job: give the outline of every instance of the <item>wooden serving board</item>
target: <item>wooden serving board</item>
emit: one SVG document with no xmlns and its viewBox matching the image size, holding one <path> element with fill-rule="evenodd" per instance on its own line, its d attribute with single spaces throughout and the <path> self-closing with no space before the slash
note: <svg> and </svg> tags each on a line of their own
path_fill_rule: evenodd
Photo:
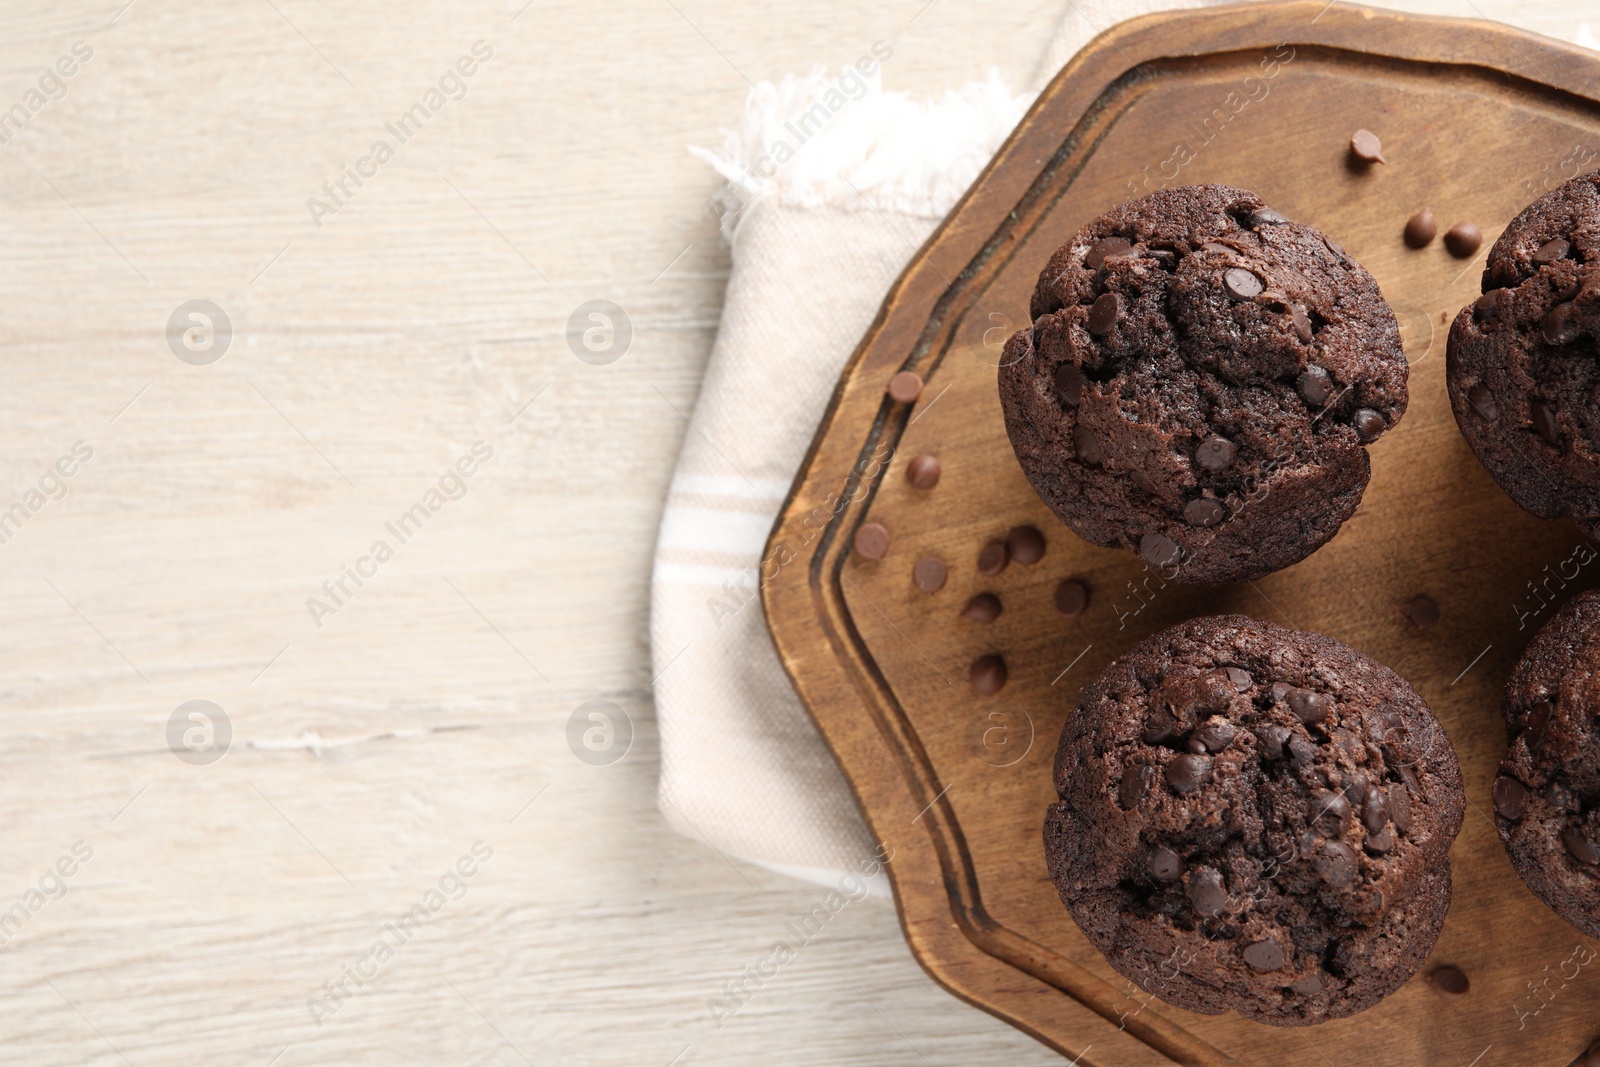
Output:
<svg viewBox="0 0 1600 1067">
<path fill-rule="evenodd" d="M 1121 25 L 1090 44 L 1051 84 L 973 188 L 900 277 L 846 371 L 769 545 L 770 558 L 792 559 L 763 590 L 779 655 L 850 780 L 873 834 L 895 851 L 889 866 L 906 935 L 920 962 L 944 986 L 1087 1065 L 1329 1063 L 1333 1065 L 1570 1065 L 1600 1032 L 1600 948 L 1543 907 L 1514 875 L 1488 815 L 1490 783 L 1505 743 L 1498 696 L 1514 660 L 1555 603 L 1600 580 L 1600 560 L 1569 524 L 1535 521 L 1508 501 L 1470 454 L 1451 419 L 1443 381 L 1447 321 L 1477 293 L 1484 253 L 1505 225 L 1534 195 L 1600 163 L 1600 55 L 1495 24 L 1417 17 L 1317 0 L 1154 15 Z M 1461 761 L 1470 808 L 1453 852 L 1454 902 L 1432 961 L 1386 1002 L 1353 1018 L 1296 1030 L 1188 1013 L 1145 996 L 1110 969 L 1074 926 L 1047 876 L 1040 837 L 1057 734 L 1083 683 L 1137 641 L 1184 618 L 1234 611 L 1333 636 L 1393 667 L 1417 688 L 1446 725 Z M 995 370 L 1004 338 L 1025 323 L 1028 297 L 1047 255 L 1093 216 L 1166 180 L 1179 184 L 1219 181 L 1250 187 L 1290 217 L 1324 228 L 1374 274 L 1400 318 L 1411 369 L 1411 405 L 1402 422 L 1371 449 L 1373 476 L 1360 511 L 1308 561 L 1251 584 L 1199 588 L 1160 584 L 1132 554 L 1088 546 L 1054 519 L 1025 481 L 1003 432 Z M 1406 217 L 1431 204 L 1442 230 L 1465 219 L 1483 227 L 1484 249 L 1471 262 L 1452 258 L 1440 242 L 1413 252 L 1400 239 Z M 986 580 L 975 569 L 979 548 L 1022 522 L 1046 532 L 1045 559 Z M 969 663 L 987 652 L 1005 656 L 1010 681 L 998 695 L 979 697 L 967 682 Z M 1348 136 L 1361 126 L 1380 133 L 1389 163 L 1360 172 L 1346 163 Z M 891 531 L 888 555 L 873 563 L 849 550 L 853 531 L 872 520 Z M 1058 581 L 1071 576 L 1091 587 L 1089 610 L 1069 621 L 1051 603 Z M 1423 976 L 1445 961 L 1465 969 L 1472 989 L 1457 1001 L 1436 994 Z M 980 590 L 998 594 L 1005 613 L 989 627 L 959 619 L 961 607 Z M 930 554 L 948 564 L 949 582 L 932 596 L 912 585 L 912 564 Z M 920 452 L 940 457 L 943 478 L 932 491 L 911 488 L 904 466 Z M 909 409 L 884 396 L 889 377 L 909 368 L 928 383 Z M 1398 609 L 1417 593 L 1439 602 L 1438 625 L 1418 629 Z"/>
</svg>

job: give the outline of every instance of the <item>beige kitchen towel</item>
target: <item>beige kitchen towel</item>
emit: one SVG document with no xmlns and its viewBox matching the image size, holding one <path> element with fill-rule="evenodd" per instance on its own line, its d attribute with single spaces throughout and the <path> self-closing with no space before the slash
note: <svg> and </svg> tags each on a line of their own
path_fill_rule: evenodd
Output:
<svg viewBox="0 0 1600 1067">
<path fill-rule="evenodd" d="M 1092 37 L 1115 22 L 1156 10 L 1201 6 L 1204 0 L 1080 0 L 1071 9 L 1047 51 L 1031 93 L 1012 94 L 994 74 L 927 104 L 881 88 L 882 68 L 894 69 L 893 46 L 881 41 L 837 77 L 818 74 L 758 85 L 750 92 L 742 122 L 718 150 L 695 149 L 727 181 L 710 202 L 731 247 L 732 266 L 719 329 L 667 499 L 658 539 L 652 585 L 651 642 L 661 753 L 659 808 L 672 826 L 722 852 L 804 879 L 830 885 L 867 864 L 875 849 L 841 772 L 800 703 L 777 658 L 757 598 L 763 546 L 840 374 L 897 275 L 997 150 L 1043 85 Z M 887 896 L 885 877 L 875 873 L 872 890 Z"/>
</svg>

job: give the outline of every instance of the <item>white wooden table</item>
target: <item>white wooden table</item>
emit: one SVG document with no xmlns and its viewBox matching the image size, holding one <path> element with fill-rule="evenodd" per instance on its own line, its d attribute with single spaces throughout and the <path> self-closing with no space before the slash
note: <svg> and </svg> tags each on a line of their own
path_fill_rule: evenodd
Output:
<svg viewBox="0 0 1600 1067">
<path fill-rule="evenodd" d="M 706 1006 L 822 894 L 667 832 L 655 809 L 656 748 L 645 636 L 650 553 L 664 490 L 714 331 L 728 260 L 704 201 L 720 183 L 684 146 L 716 143 L 753 81 L 845 62 L 878 38 L 895 43 L 887 84 L 928 96 L 997 66 L 1013 85 L 1026 84 L 1065 0 L 1020 0 L 978 11 L 947 0 L 769 6 L 698 0 L 326 4 L 301 0 L 74 0 L 0 8 L 0 117 L 0 335 L 6 340 L 0 422 L 0 831 L 0 1061 L 33 1064 L 901 1064 L 1060 1062 L 1031 1040 L 940 992 L 910 959 L 888 906 L 853 904 L 735 1016 L 717 1026 Z M 565 741 L 568 715 L 594 697 L 622 705 L 637 731 L 628 757 L 605 768 L 579 762 Z M 574 359 L 563 336 L 572 309 L 593 298 L 621 304 L 635 328 L 626 358 L 604 367 Z M 1586 1 L 1453 0 L 1416 9 L 1493 16 L 1566 37 Z M 177 348 L 168 345 L 168 317 L 193 299 L 220 306 L 233 332 Z M 402 139 L 387 128 L 445 79 L 436 108 Z M 168 723 L 186 701 L 212 701 L 210 737 L 182 713 L 173 753 Z M 493 452 L 467 479 L 445 477 L 479 440 Z M 386 528 L 421 502 L 406 537 Z"/>
</svg>

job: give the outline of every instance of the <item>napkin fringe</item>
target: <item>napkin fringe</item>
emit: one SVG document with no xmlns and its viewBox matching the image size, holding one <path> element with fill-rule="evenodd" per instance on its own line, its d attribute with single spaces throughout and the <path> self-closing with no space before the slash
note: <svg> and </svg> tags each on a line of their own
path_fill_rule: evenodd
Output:
<svg viewBox="0 0 1600 1067">
<path fill-rule="evenodd" d="M 996 71 L 930 102 L 913 101 L 906 93 L 883 90 L 879 72 L 864 76 L 856 67 L 847 67 L 833 79 L 821 71 L 753 85 L 738 130 L 725 130 L 721 149 L 690 147 L 690 152 L 713 167 L 727 182 L 707 203 L 730 245 L 752 206 L 766 199 L 805 209 L 828 207 L 852 211 L 892 211 L 921 218 L 942 218 L 954 206 L 1025 112 L 1033 97 L 1012 94 Z"/>
</svg>

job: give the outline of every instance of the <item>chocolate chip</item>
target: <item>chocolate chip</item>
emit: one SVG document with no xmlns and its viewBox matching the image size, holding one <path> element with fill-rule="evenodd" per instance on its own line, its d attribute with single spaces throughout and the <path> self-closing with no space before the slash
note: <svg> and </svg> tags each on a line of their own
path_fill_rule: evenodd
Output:
<svg viewBox="0 0 1600 1067">
<path fill-rule="evenodd" d="M 887 529 L 879 523 L 869 522 L 858 528 L 853 536 L 853 545 L 856 553 L 866 560 L 879 560 L 885 555 L 889 544 L 889 535 Z"/>
<path fill-rule="evenodd" d="M 1211 434 L 1201 441 L 1195 452 L 1195 461 L 1201 467 L 1209 471 L 1220 471 L 1229 467 L 1235 458 L 1236 450 L 1234 443 L 1226 438 L 1216 434 Z"/>
<path fill-rule="evenodd" d="M 1386 825 L 1388 809 L 1387 792 L 1382 789 L 1373 789 L 1366 792 L 1362 809 L 1362 822 L 1367 831 L 1376 833 Z"/>
<path fill-rule="evenodd" d="M 1487 421 L 1495 421 L 1498 417 L 1499 412 L 1497 403 L 1487 387 L 1480 383 L 1470 387 L 1467 393 L 1467 399 L 1473 410 L 1481 417 Z"/>
<path fill-rule="evenodd" d="M 1348 255 L 1340 244 L 1330 238 L 1324 236 L 1323 241 L 1324 246 L 1336 257 L 1341 264 L 1348 263 Z"/>
<path fill-rule="evenodd" d="M 1236 691 L 1242 693 L 1250 689 L 1253 684 L 1253 677 L 1246 671 L 1236 667 L 1226 667 L 1225 673 L 1230 683 Z"/>
<path fill-rule="evenodd" d="M 1174 758 L 1167 766 L 1165 775 L 1168 785 L 1176 792 L 1185 794 L 1197 791 L 1208 781 L 1211 775 L 1211 759 L 1206 756 L 1186 753 Z"/>
<path fill-rule="evenodd" d="M 1159 496 L 1160 492 L 1154 481 L 1142 470 L 1135 469 L 1131 472 L 1129 477 L 1136 487 L 1150 496 Z"/>
<path fill-rule="evenodd" d="M 1277 210 L 1264 206 L 1253 211 L 1248 221 L 1251 229 L 1257 229 L 1264 225 L 1279 225 L 1287 223 L 1288 219 Z"/>
<path fill-rule="evenodd" d="M 1312 867 L 1317 876 L 1329 885 L 1338 888 L 1347 887 L 1353 883 L 1358 869 L 1359 861 L 1354 851 L 1341 841 L 1327 841 L 1312 859 Z"/>
<path fill-rule="evenodd" d="M 978 658 L 972 664 L 969 670 L 969 679 L 973 689 L 982 695 L 991 695 L 999 691 L 1006 683 L 1007 673 L 1004 661 L 999 655 L 990 654 Z"/>
<path fill-rule="evenodd" d="M 1428 628 L 1439 622 L 1440 614 L 1438 604 L 1430 597 L 1420 594 L 1413 597 L 1400 608 L 1401 613 L 1418 628 Z"/>
<path fill-rule="evenodd" d="M 1193 908 L 1203 916 L 1215 917 L 1224 914 L 1228 906 L 1228 898 L 1222 873 L 1210 867 L 1201 866 L 1194 869 L 1190 876 L 1187 894 Z"/>
<path fill-rule="evenodd" d="M 1286 700 L 1289 693 L 1295 687 L 1286 682 L 1279 681 L 1271 684 L 1268 690 L 1269 695 L 1274 703 L 1281 703 Z"/>
<path fill-rule="evenodd" d="M 913 371 L 901 371 L 893 376 L 887 386 L 887 392 L 891 399 L 900 404 L 910 404 L 915 402 L 922 392 L 924 385 L 922 378 Z"/>
<path fill-rule="evenodd" d="M 1241 951 L 1243 959 L 1251 968 L 1259 972 L 1269 972 L 1281 969 L 1285 962 L 1285 954 L 1282 946 L 1274 941 L 1267 940 L 1250 943 Z"/>
<path fill-rule="evenodd" d="M 1069 407 L 1075 408 L 1079 406 L 1082 391 L 1085 379 L 1081 369 L 1074 364 L 1063 363 L 1055 370 L 1054 379 L 1056 388 L 1064 403 Z"/>
<path fill-rule="evenodd" d="M 1387 428 L 1387 424 L 1383 416 L 1373 409 L 1365 408 L 1357 410 L 1353 418 L 1353 424 L 1362 443 L 1370 443 L 1376 440 Z"/>
<path fill-rule="evenodd" d="M 1500 316 L 1501 305 L 1505 298 L 1505 289 L 1494 289 L 1479 296 L 1472 304 L 1474 321 L 1480 323 L 1496 321 Z"/>
<path fill-rule="evenodd" d="M 1164 568 L 1175 566 L 1180 562 L 1181 551 L 1178 545 L 1166 536 L 1156 533 L 1146 533 L 1141 538 L 1139 549 L 1139 556 L 1153 567 Z"/>
<path fill-rule="evenodd" d="M 1054 603 L 1057 611 L 1065 617 L 1072 618 L 1079 616 L 1086 610 L 1089 600 L 1089 589 L 1082 581 L 1067 579 L 1059 582 L 1054 595 Z"/>
<path fill-rule="evenodd" d="M 1044 537 L 1038 529 L 1030 525 L 1022 525 L 1012 529 L 1007 535 L 1006 546 L 1012 559 L 1023 565 L 1031 566 L 1039 562 L 1045 553 L 1046 543 Z"/>
<path fill-rule="evenodd" d="M 1321 991 L 1324 985 L 1320 972 L 1313 972 L 1290 983 L 1289 989 L 1302 995 L 1313 995 Z"/>
<path fill-rule="evenodd" d="M 961 617 L 973 621 L 986 624 L 994 621 L 1002 612 L 1002 605 L 998 597 L 990 593 L 981 593 L 974 596 L 962 610 Z"/>
<path fill-rule="evenodd" d="M 1175 882 L 1181 878 L 1183 867 L 1181 857 L 1171 849 L 1163 846 L 1159 846 L 1150 852 L 1147 861 L 1147 867 L 1151 875 L 1160 882 Z"/>
<path fill-rule="evenodd" d="M 1546 442 L 1552 445 L 1559 445 L 1559 432 L 1554 410 L 1550 405 L 1542 401 L 1536 400 L 1530 404 L 1531 420 L 1536 431 Z"/>
<path fill-rule="evenodd" d="M 1561 834 L 1562 844 L 1574 858 L 1583 863 L 1593 865 L 1600 865 L 1600 848 L 1590 841 L 1575 827 L 1569 826 Z"/>
<path fill-rule="evenodd" d="M 1582 327 L 1578 322 L 1571 301 L 1556 304 L 1541 320 L 1541 331 L 1546 343 L 1557 346 L 1567 345 L 1581 337 L 1583 332 Z"/>
<path fill-rule="evenodd" d="M 1392 784 L 1387 788 L 1389 813 L 1394 826 L 1403 833 L 1409 833 L 1412 823 L 1411 817 L 1412 813 L 1409 792 L 1404 785 Z"/>
<path fill-rule="evenodd" d="M 1092 305 L 1087 320 L 1087 326 L 1090 332 L 1096 336 L 1102 336 L 1111 330 L 1121 315 L 1121 300 L 1118 294 L 1108 292 L 1099 296 Z"/>
<path fill-rule="evenodd" d="M 1343 793 L 1352 805 L 1358 807 L 1362 805 L 1367 795 L 1367 783 L 1364 776 L 1358 772 L 1352 775 L 1343 785 Z"/>
<path fill-rule="evenodd" d="M 1128 810 L 1135 808 L 1151 789 L 1159 775 L 1157 768 L 1148 764 L 1135 764 L 1125 768 L 1118 787 L 1118 798 L 1123 809 Z"/>
<path fill-rule="evenodd" d="M 1382 154 L 1381 142 L 1377 135 L 1366 129 L 1362 128 L 1355 131 L 1350 140 L 1350 151 L 1357 159 L 1367 163 L 1387 163 Z"/>
<path fill-rule="evenodd" d="M 1541 701 L 1530 708 L 1527 715 L 1523 737 L 1530 754 L 1539 751 L 1543 745 L 1553 709 L 1553 705 L 1548 701 Z"/>
<path fill-rule="evenodd" d="M 1310 343 L 1313 338 L 1312 322 L 1303 308 L 1297 304 L 1291 307 L 1291 323 L 1297 336 L 1302 343 Z"/>
<path fill-rule="evenodd" d="M 938 558 L 929 556 L 918 560 L 913 569 L 913 580 L 918 589 L 929 595 L 936 593 L 944 587 L 947 577 L 946 565 Z"/>
<path fill-rule="evenodd" d="M 1466 995 L 1470 987 L 1470 983 L 1466 974 L 1460 968 L 1453 965 L 1443 965 L 1434 969 L 1428 976 L 1429 985 L 1437 992 L 1449 998 L 1458 998 Z"/>
<path fill-rule="evenodd" d="M 1127 239 L 1116 236 L 1110 236 L 1099 240 L 1090 246 L 1085 255 L 1084 266 L 1091 270 L 1098 270 L 1106 257 L 1124 254 L 1131 250 L 1132 245 Z"/>
<path fill-rule="evenodd" d="M 1395 846 L 1395 839 L 1393 833 L 1387 826 L 1380 830 L 1367 836 L 1363 842 L 1365 850 L 1378 855 L 1382 855 L 1391 851 Z"/>
<path fill-rule="evenodd" d="M 1299 394 L 1308 405 L 1320 407 L 1330 399 L 1334 391 L 1332 382 L 1327 371 L 1319 366 L 1311 365 L 1297 378 L 1296 387 Z"/>
<path fill-rule="evenodd" d="M 1199 745 L 1199 754 L 1223 752 L 1231 744 L 1236 734 L 1236 728 L 1226 721 L 1216 720 L 1201 725 L 1191 735 L 1191 745 Z"/>
<path fill-rule="evenodd" d="M 1404 230 L 1405 243 L 1412 248 L 1422 248 L 1429 244 L 1434 238 L 1437 232 L 1436 220 L 1430 208 L 1424 207 L 1410 218 L 1405 225 Z"/>
<path fill-rule="evenodd" d="M 1293 765 L 1298 768 L 1303 769 L 1310 766 L 1315 762 L 1317 747 L 1315 743 L 1308 738 L 1298 735 L 1294 735 L 1289 738 L 1287 745 Z"/>
<path fill-rule="evenodd" d="M 1004 571 L 1009 562 L 1009 552 L 1005 544 L 1000 541 L 991 541 L 980 550 L 977 562 L 977 568 L 980 573 L 986 576 L 995 576 Z"/>
<path fill-rule="evenodd" d="M 1302 723 L 1309 724 L 1324 721 L 1331 713 L 1334 706 L 1333 699 L 1324 694 L 1301 688 L 1290 689 L 1286 697 L 1291 711 Z"/>
<path fill-rule="evenodd" d="M 1482 244 L 1482 232 L 1476 224 L 1469 222 L 1461 222 L 1452 227 L 1444 235 L 1444 244 L 1450 253 L 1458 258 L 1465 258 L 1473 255 Z"/>
<path fill-rule="evenodd" d="M 1570 245 L 1566 240 L 1558 237 L 1544 243 L 1534 253 L 1531 258 L 1533 263 L 1540 266 L 1549 264 L 1565 258 L 1570 250 Z"/>
<path fill-rule="evenodd" d="M 1259 735 L 1265 752 L 1272 759 L 1282 758 L 1285 744 L 1291 736 L 1291 731 L 1287 728 L 1280 725 L 1269 725 L 1263 729 Z"/>
<path fill-rule="evenodd" d="M 906 467 L 906 476 L 908 481 L 914 488 L 926 490 L 935 487 L 940 479 L 941 467 L 937 458 L 930 454 L 922 454 L 913 458 Z"/>
<path fill-rule="evenodd" d="M 1080 422 L 1074 427 L 1074 446 L 1079 459 L 1088 464 L 1097 465 L 1101 462 L 1101 451 L 1099 443 L 1092 431 L 1086 426 Z"/>
<path fill-rule="evenodd" d="M 1422 789 L 1421 782 L 1412 766 L 1403 764 L 1398 768 L 1404 785 L 1403 791 L 1407 796 L 1409 801 L 1410 794 L 1422 795 Z"/>
<path fill-rule="evenodd" d="M 1581 805 L 1571 790 L 1559 781 L 1551 780 L 1545 787 L 1542 794 L 1546 801 L 1558 810 L 1573 812 L 1581 812 Z"/>
<path fill-rule="evenodd" d="M 1493 802 L 1497 814 L 1511 821 L 1519 820 L 1524 815 L 1525 807 L 1526 787 L 1518 780 L 1507 775 L 1500 775 L 1495 780 L 1492 791 Z"/>
<path fill-rule="evenodd" d="M 1220 523 L 1228 516 L 1225 507 L 1215 499 L 1201 497 L 1187 503 L 1183 512 L 1183 519 L 1191 525 L 1199 527 L 1211 527 Z"/>
<path fill-rule="evenodd" d="M 1350 806 L 1348 801 L 1342 794 L 1323 791 L 1314 795 L 1309 802 L 1307 814 L 1308 820 L 1315 829 L 1325 837 L 1336 837 L 1342 835 L 1350 819 Z"/>
<path fill-rule="evenodd" d="M 1156 707 L 1149 712 L 1142 738 L 1147 744 L 1156 744 L 1169 739 L 1175 735 L 1177 724 L 1169 710 L 1163 707 Z"/>
<path fill-rule="evenodd" d="M 1240 267 L 1231 267 L 1223 272 L 1223 287 L 1229 296 L 1240 301 L 1251 300 L 1262 292 L 1264 287 L 1262 280 L 1255 273 Z"/>
</svg>

